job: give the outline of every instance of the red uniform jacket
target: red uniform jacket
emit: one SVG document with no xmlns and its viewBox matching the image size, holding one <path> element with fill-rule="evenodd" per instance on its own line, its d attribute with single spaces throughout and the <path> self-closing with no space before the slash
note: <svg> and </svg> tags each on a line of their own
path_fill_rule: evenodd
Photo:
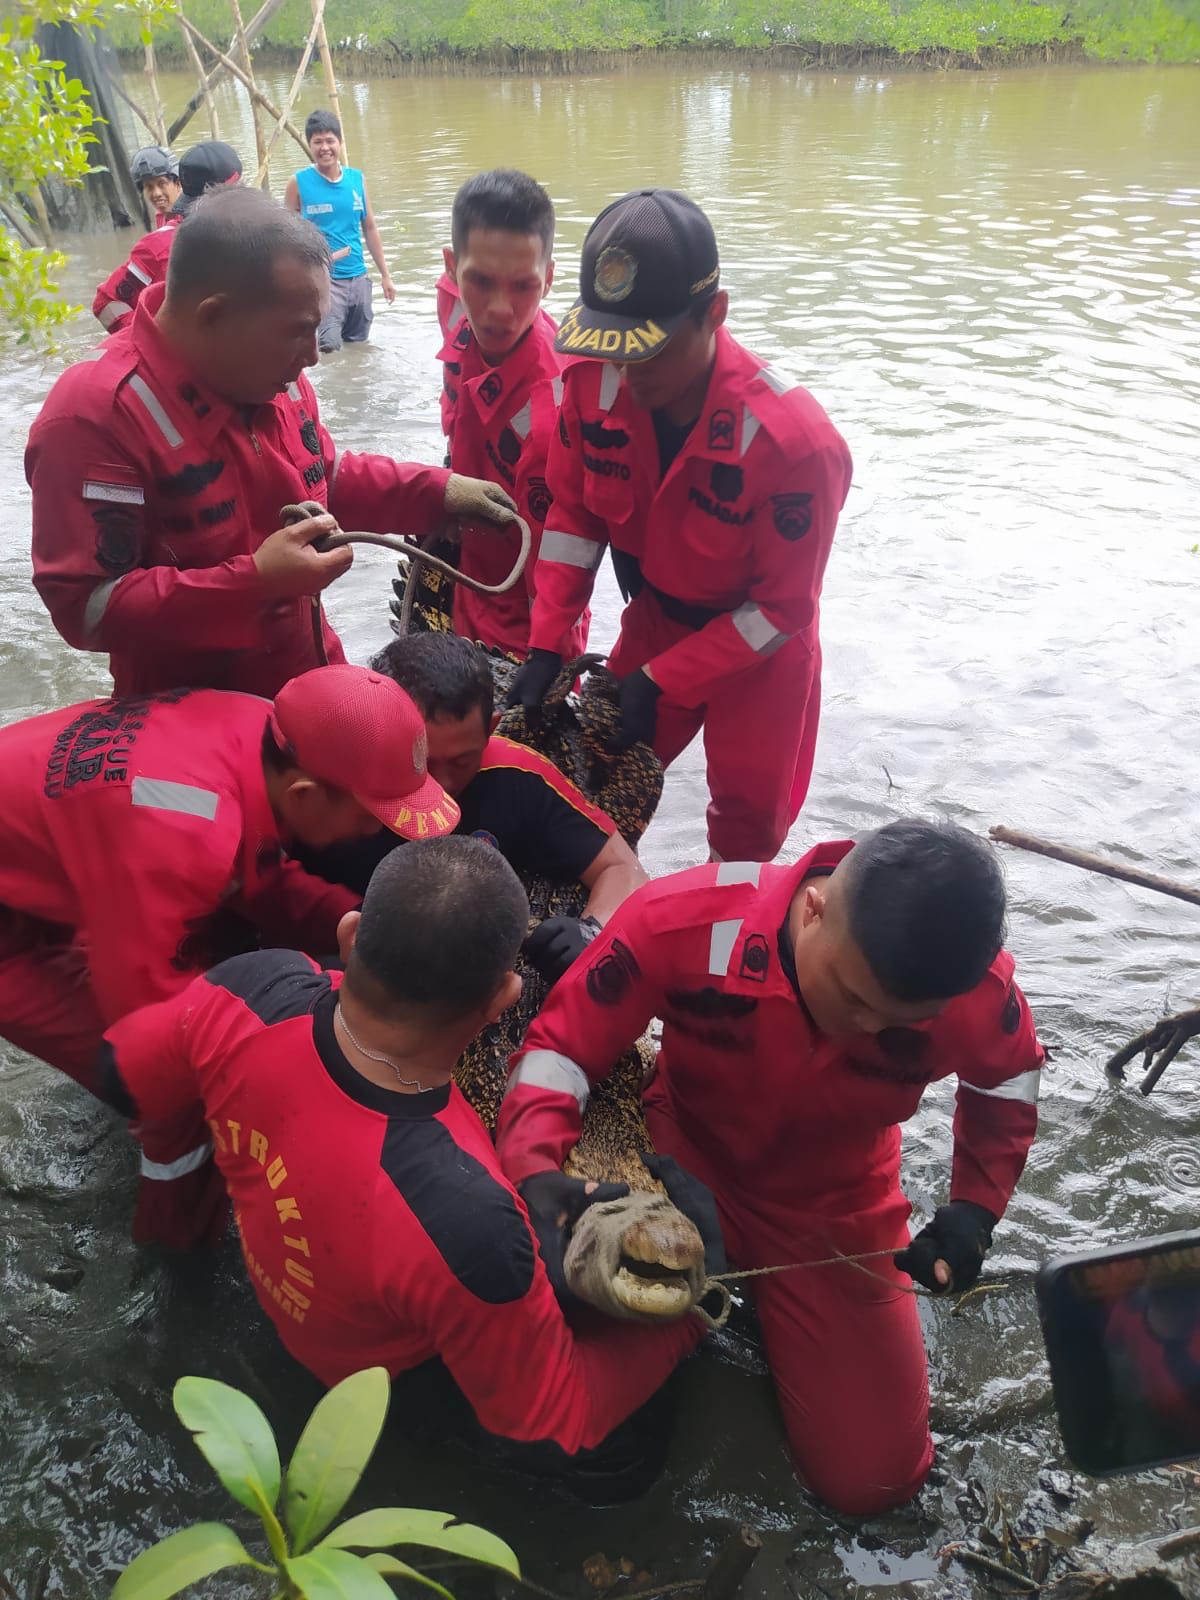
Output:
<svg viewBox="0 0 1200 1600">
<path fill-rule="evenodd" d="M 444 393 L 452 403 L 446 431 L 450 446 L 450 467 L 456 473 L 493 481 L 511 493 L 533 534 L 533 547 L 521 581 L 501 596 L 480 596 L 461 585 L 454 588 L 453 622 L 456 633 L 523 660 L 529 650 L 529 629 L 538 549 L 550 501 L 546 478 L 546 463 L 562 396 L 561 361 L 552 348 L 557 325 L 541 311 L 527 335 L 502 363 L 493 367 L 485 363 L 465 316 L 443 347 Z M 471 523 L 463 528 L 461 555 L 463 571 L 490 585 L 502 581 L 511 569 L 521 544 L 515 531 Z M 577 617 L 568 654 L 581 654 L 586 642 L 586 629 Z"/>
<path fill-rule="evenodd" d="M 567 368 L 559 429 L 548 460 L 547 479 L 553 503 L 540 548 L 530 645 L 563 653 L 572 627 L 586 604 L 606 545 L 638 561 L 645 583 L 665 598 L 663 610 L 694 614 L 696 631 L 650 660 L 651 673 L 668 697 L 685 706 L 703 706 L 715 686 L 753 667 L 790 638 L 808 639 L 815 664 L 820 589 L 834 531 L 849 485 L 852 465 L 846 446 L 813 396 L 789 384 L 721 329 L 703 412 L 662 480 L 652 415 L 634 406 L 616 364 L 586 359 Z"/>
<path fill-rule="evenodd" d="M 247 943 L 231 914 L 253 923 L 271 939 L 331 954 L 339 918 L 359 903 L 352 893 L 317 880 L 283 857 L 279 833 L 267 796 L 260 752 L 270 704 L 253 696 L 179 689 L 159 696 L 89 701 L 0 729 L 0 905 L 69 928 L 84 945 L 99 1012 L 106 1023 L 179 990 L 208 965 Z"/>
<path fill-rule="evenodd" d="M 441 525 L 447 472 L 374 455 L 339 454 L 319 418 L 316 397 L 305 375 L 250 415 L 206 390 L 184 369 L 154 320 L 165 290 L 157 285 L 142 297 L 131 324 L 58 379 L 30 433 L 24 465 L 33 493 L 33 580 L 61 635 L 75 648 L 108 651 L 117 694 L 143 693 L 185 684 L 273 695 L 289 679 L 317 665 L 309 599 L 267 601 L 254 564 L 253 553 L 280 524 L 281 506 L 309 498 L 328 505 L 345 529 L 422 532 Z M 337 635 L 326 625 L 325 642 L 330 661 L 345 660 Z"/>
<path fill-rule="evenodd" d="M 498 1148 L 504 1170 L 515 1183 L 533 1172 L 558 1167 L 578 1137 L 590 1083 L 601 1079 L 655 1015 L 664 1021 L 658 1072 L 651 1093 L 700 1157 L 698 1176 L 742 1207 L 777 1216 L 802 1212 L 844 1217 L 891 1206 L 897 1197 L 901 1124 L 914 1114 L 927 1084 L 953 1074 L 958 1080 L 952 1195 L 1003 1214 L 1034 1136 L 1041 1051 L 1025 1001 L 1013 981 L 1013 959 L 1002 951 L 977 989 L 952 1001 L 938 1017 L 919 1026 L 832 1040 L 815 1029 L 794 987 L 786 925 L 789 906 L 807 874 L 832 870 L 852 845 L 822 844 L 788 868 L 729 862 L 697 868 L 646 885 L 621 907 L 582 958 L 558 981 L 516 1055 L 498 1126 Z"/>
<path fill-rule="evenodd" d="M 138 240 L 125 264 L 117 268 L 97 289 L 92 306 L 93 313 L 108 333 L 126 323 L 145 287 L 165 281 L 169 256 L 177 227 L 183 219 L 182 214 L 169 215 L 162 224 Z"/>
<path fill-rule="evenodd" d="M 703 1333 L 696 1319 L 659 1329 L 594 1320 L 576 1334 L 566 1325 L 542 1265 L 524 1206 L 502 1175 L 488 1134 L 455 1085 L 411 1096 L 374 1085 L 354 1070 L 339 1046 L 332 1021 L 341 974 L 324 973 L 294 952 L 266 951 L 225 962 L 171 1001 L 130 1016 L 107 1036 L 116 1073 L 140 1119 L 168 1121 L 202 1099 L 215 1145 L 215 1156 L 235 1208 L 244 1255 L 259 1300 L 291 1353 L 328 1385 L 374 1363 L 394 1374 L 440 1356 L 489 1432 L 517 1440 L 551 1440 L 570 1452 L 594 1446 L 655 1391 Z"/>
</svg>

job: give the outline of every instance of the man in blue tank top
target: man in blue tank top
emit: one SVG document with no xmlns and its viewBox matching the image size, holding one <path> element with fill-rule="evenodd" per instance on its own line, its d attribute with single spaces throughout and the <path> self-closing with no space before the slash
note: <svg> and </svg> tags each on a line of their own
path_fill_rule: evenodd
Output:
<svg viewBox="0 0 1200 1600">
<path fill-rule="evenodd" d="M 330 312 L 319 328 L 318 345 L 323 354 L 340 349 L 343 343 L 366 341 L 373 317 L 371 281 L 367 273 L 363 248 L 364 238 L 379 271 L 385 300 L 390 304 L 396 297 L 362 171 L 342 165 L 341 123 L 332 112 L 317 109 L 306 118 L 305 135 L 314 165 L 293 175 L 286 190 L 285 204 L 314 223 L 326 237 L 331 253 L 332 294 Z"/>
</svg>

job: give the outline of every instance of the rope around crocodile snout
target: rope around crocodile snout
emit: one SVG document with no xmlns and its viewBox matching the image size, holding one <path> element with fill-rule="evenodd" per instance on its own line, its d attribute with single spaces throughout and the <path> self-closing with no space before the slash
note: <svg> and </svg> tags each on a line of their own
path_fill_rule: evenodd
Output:
<svg viewBox="0 0 1200 1600">
<path fill-rule="evenodd" d="M 464 573 L 406 536 L 362 531 L 336 530 L 313 542 L 317 550 L 330 551 L 356 542 L 384 547 L 419 566 L 426 566 L 479 594 L 496 595 L 506 592 L 516 584 L 524 572 L 530 554 L 532 538 L 529 524 L 517 514 L 510 520 L 515 522 L 521 533 L 521 546 L 511 571 L 499 584 L 489 585 Z M 289 526 L 310 518 L 327 514 L 327 508 L 314 500 L 282 506 L 280 526 Z M 319 594 L 312 597 L 313 638 L 318 664 L 329 665 L 324 638 L 322 607 Z M 411 582 L 407 585 L 402 607 L 399 630 L 401 636 L 409 631 L 416 585 Z"/>
<path fill-rule="evenodd" d="M 728 1319 L 732 1309 L 732 1299 L 727 1284 L 745 1279 L 773 1275 L 777 1273 L 842 1264 L 852 1267 L 896 1292 L 930 1299 L 951 1307 L 951 1315 L 957 1315 L 968 1301 L 989 1293 L 1010 1291 L 1027 1286 L 1022 1280 L 1033 1276 L 1027 1273 L 1011 1273 L 1008 1281 L 984 1281 L 958 1293 L 930 1290 L 922 1286 L 898 1284 L 865 1266 L 864 1262 L 897 1254 L 897 1247 L 892 1247 L 848 1255 L 838 1254 L 824 1258 L 759 1268 L 736 1270 L 709 1276 L 704 1280 L 692 1311 L 713 1329 L 720 1329 Z M 712 1292 L 720 1297 L 720 1308 L 714 1314 L 707 1311 L 701 1303 Z"/>
</svg>

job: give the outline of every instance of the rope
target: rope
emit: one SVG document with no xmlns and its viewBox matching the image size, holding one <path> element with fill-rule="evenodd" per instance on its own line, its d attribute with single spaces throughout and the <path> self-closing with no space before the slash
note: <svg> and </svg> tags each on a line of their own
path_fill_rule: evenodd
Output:
<svg viewBox="0 0 1200 1600">
<path fill-rule="evenodd" d="M 958 1315 L 965 1302 L 985 1294 L 1010 1291 L 1024 1286 L 1015 1273 L 1009 1276 L 1015 1281 L 990 1281 L 979 1283 L 959 1293 L 931 1290 L 915 1284 L 909 1286 L 898 1284 L 861 1264 L 867 1261 L 897 1254 L 899 1248 L 893 1247 L 847 1255 L 839 1254 L 824 1258 L 766 1267 L 738 1270 L 707 1276 L 692 1311 L 711 1328 L 720 1329 L 727 1322 L 732 1310 L 732 1297 L 726 1284 L 744 1279 L 773 1275 L 777 1273 L 837 1265 L 852 1266 L 896 1292 L 930 1299 L 951 1307 L 951 1315 Z M 721 1304 L 716 1312 L 710 1312 L 700 1303 L 712 1293 L 718 1296 Z"/>
<path fill-rule="evenodd" d="M 313 542 L 317 550 L 328 551 L 355 543 L 371 544 L 385 548 L 417 565 L 430 568 L 477 593 L 485 595 L 498 595 L 511 589 L 523 574 L 531 549 L 531 529 L 522 517 L 514 516 L 521 533 L 521 546 L 511 571 L 500 583 L 490 585 L 468 575 L 406 536 L 363 531 L 337 530 Z M 281 526 L 287 526 L 327 513 L 327 508 L 314 500 L 285 505 L 281 510 Z M 329 665 L 324 639 L 322 610 L 320 596 L 315 594 L 311 600 L 315 652 L 320 665 Z M 415 585 L 410 581 L 406 588 L 400 623 L 400 634 L 409 632 Z"/>
</svg>

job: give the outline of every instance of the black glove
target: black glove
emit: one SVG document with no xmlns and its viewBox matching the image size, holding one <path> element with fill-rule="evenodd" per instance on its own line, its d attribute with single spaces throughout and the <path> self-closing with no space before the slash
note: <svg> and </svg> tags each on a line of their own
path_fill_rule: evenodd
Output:
<svg viewBox="0 0 1200 1600">
<path fill-rule="evenodd" d="M 541 707 L 546 695 L 563 666 L 563 658 L 556 652 L 535 648 L 517 672 L 506 701 L 507 708 L 520 704 L 529 715 Z"/>
<path fill-rule="evenodd" d="M 588 1184 L 583 1180 L 571 1178 L 558 1171 L 544 1171 L 530 1176 L 517 1185 L 518 1192 L 525 1204 L 537 1237 L 542 1258 L 557 1299 L 564 1308 L 577 1308 L 582 1304 L 567 1287 L 563 1262 L 571 1228 L 582 1212 L 591 1205 L 621 1198 L 629 1193 L 629 1185 L 621 1183 L 596 1183 L 588 1193 Z"/>
<path fill-rule="evenodd" d="M 932 1221 L 919 1231 L 908 1246 L 893 1257 L 894 1265 L 934 1293 L 968 1290 L 978 1279 L 998 1218 L 985 1208 L 969 1201 L 957 1200 L 937 1208 Z M 933 1270 L 937 1260 L 943 1260 L 950 1269 L 952 1279 L 947 1286 L 939 1283 Z"/>
<path fill-rule="evenodd" d="M 593 917 L 587 916 L 580 918 L 560 916 L 546 919 L 526 939 L 522 947 L 524 955 L 548 986 L 552 986 L 598 934 L 602 925 Z"/>
<path fill-rule="evenodd" d="M 662 690 L 643 670 L 640 669 L 619 680 L 619 726 L 608 746 L 611 753 L 618 753 L 638 742 L 652 744 L 656 730 L 657 716 L 657 703 Z"/>
<path fill-rule="evenodd" d="M 727 1269 L 727 1261 L 715 1198 L 706 1185 L 685 1170 L 672 1157 L 643 1151 L 641 1158 L 648 1171 L 662 1184 L 671 1203 L 695 1224 L 704 1245 L 706 1275 L 711 1276 L 723 1274 Z"/>
</svg>

